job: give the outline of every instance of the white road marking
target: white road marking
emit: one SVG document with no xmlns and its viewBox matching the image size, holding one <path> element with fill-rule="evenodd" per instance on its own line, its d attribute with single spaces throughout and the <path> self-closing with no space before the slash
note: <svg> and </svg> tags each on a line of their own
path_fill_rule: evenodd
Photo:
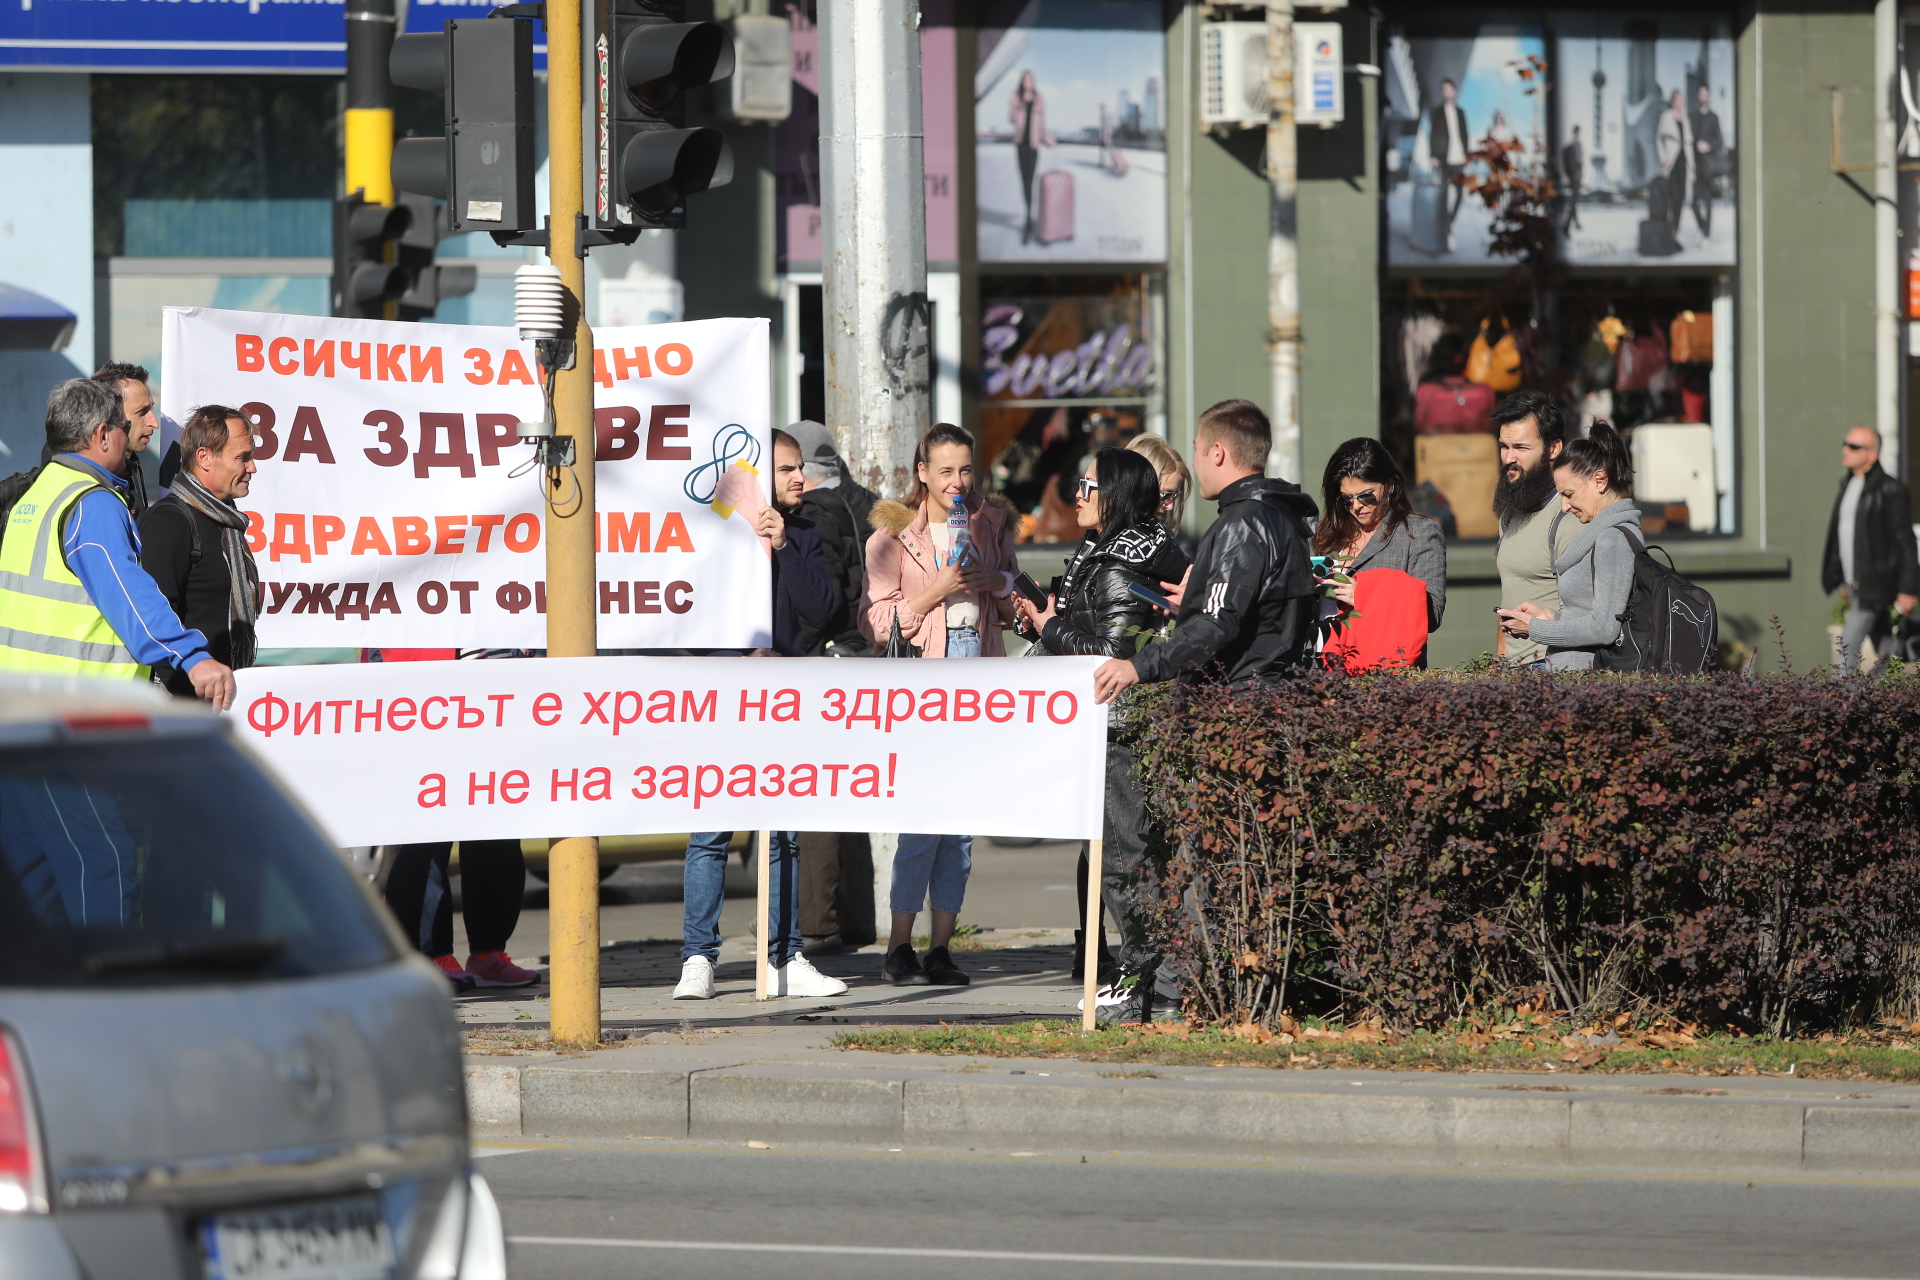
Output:
<svg viewBox="0 0 1920 1280">
<path fill-rule="evenodd" d="M 1328 1261 L 1285 1259 L 1210 1259 L 1193 1257 L 799 1244 L 529 1236 L 511 1236 L 509 1244 L 754 1253 L 781 1253 L 1044 1263 L 1048 1264 L 1117 1265 L 1293 1271 L 1331 1271 L 1353 1273 L 1528 1277 L 1548 1277 L 1557 1280 L 1870 1280 L 1864 1277 L 1791 1275 L 1735 1272 L 1655 1271 L 1556 1267 L 1523 1267 L 1455 1264 Z"/>
</svg>

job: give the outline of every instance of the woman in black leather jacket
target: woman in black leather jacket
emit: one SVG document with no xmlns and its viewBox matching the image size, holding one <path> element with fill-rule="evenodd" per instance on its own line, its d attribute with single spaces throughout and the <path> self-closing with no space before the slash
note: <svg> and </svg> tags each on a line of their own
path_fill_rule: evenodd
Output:
<svg viewBox="0 0 1920 1280">
<path fill-rule="evenodd" d="M 1076 494 L 1076 517 L 1085 534 L 1047 610 L 1041 612 L 1016 595 L 1016 605 L 1049 654 L 1132 658 L 1141 633 L 1158 628 L 1165 616 L 1130 590 L 1136 584 L 1158 593 L 1164 582 L 1179 582 L 1191 562 L 1158 514 L 1161 503 L 1159 477 L 1148 459 L 1127 449 L 1101 449 Z M 1160 960 L 1150 952 L 1145 934 L 1130 908 L 1135 887 L 1162 871 L 1168 850 L 1148 829 L 1131 746 L 1124 732 L 1110 730 L 1108 741 L 1102 896 L 1108 916 L 1120 924 L 1121 942 L 1116 971 L 1110 970 L 1101 945 L 1103 983 L 1095 1001 L 1103 1020 L 1139 1021 L 1151 1015 L 1150 995 Z M 1087 862 L 1083 850 L 1079 873 L 1081 919 L 1085 919 Z M 1131 990 L 1122 985 L 1129 975 L 1140 978 Z M 1076 971 L 1085 948 L 1077 945 Z"/>
</svg>

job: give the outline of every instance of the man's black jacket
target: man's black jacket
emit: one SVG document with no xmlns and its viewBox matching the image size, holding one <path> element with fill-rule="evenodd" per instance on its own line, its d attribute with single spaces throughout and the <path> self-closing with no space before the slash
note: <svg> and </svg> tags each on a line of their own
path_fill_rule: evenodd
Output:
<svg viewBox="0 0 1920 1280">
<path fill-rule="evenodd" d="M 1132 660 L 1143 681 L 1223 679 L 1232 684 L 1282 678 L 1305 664 L 1319 607 L 1311 569 L 1305 520 L 1318 514 L 1314 501 L 1293 483 L 1250 475 L 1225 487 L 1218 496 L 1219 516 L 1199 544 L 1172 638 L 1146 649 Z"/>
<path fill-rule="evenodd" d="M 1899 594 L 1920 595 L 1920 565 L 1912 523 L 1910 498 L 1906 486 L 1886 473 L 1876 461 L 1865 476 L 1855 520 L 1853 558 L 1856 583 L 1845 584 L 1839 542 L 1839 497 L 1830 518 L 1822 566 L 1822 589 L 1829 594 L 1843 585 L 1857 586 L 1855 605 L 1873 611 L 1885 611 Z M 1844 496 L 1846 483 L 1843 479 L 1840 495 Z"/>
<path fill-rule="evenodd" d="M 865 589 L 865 544 L 872 531 L 868 519 L 876 496 L 853 482 L 843 466 L 839 486 L 809 490 L 802 497 L 798 512 L 818 527 L 823 552 L 837 591 L 837 605 L 822 625 L 802 625 L 804 652 L 816 656 L 824 654 L 832 641 L 861 653 L 871 648 L 858 629 L 859 606 Z"/>
</svg>

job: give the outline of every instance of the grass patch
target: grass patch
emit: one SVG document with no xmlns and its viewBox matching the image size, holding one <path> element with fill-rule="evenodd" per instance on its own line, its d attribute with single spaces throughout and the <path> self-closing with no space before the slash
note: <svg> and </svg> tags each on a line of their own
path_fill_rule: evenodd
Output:
<svg viewBox="0 0 1920 1280">
<path fill-rule="evenodd" d="M 950 952 L 972 951 L 990 949 L 988 945 L 977 937 L 985 931 L 981 925 L 974 923 L 961 923 L 956 926 L 949 948 Z M 913 936 L 911 942 L 915 951 L 924 953 L 931 946 L 931 934 Z"/>
<path fill-rule="evenodd" d="M 1065 1058 L 1100 1063 L 1181 1066 L 1233 1066 L 1278 1069 L 1373 1069 L 1468 1073 L 1509 1072 L 1571 1074 L 1682 1074 L 1708 1077 L 1775 1076 L 1854 1081 L 1920 1083 L 1920 1023 L 1799 1040 L 1753 1037 L 1666 1025 L 1596 1024 L 1578 1029 L 1517 1019 L 1503 1024 L 1476 1019 L 1442 1031 L 1396 1034 L 1369 1023 L 1347 1028 L 1288 1021 L 1295 1029 L 1277 1034 L 1253 1025 L 1197 1027 L 1168 1024 L 1081 1031 L 1076 1021 L 1038 1021 L 1018 1025 L 851 1031 L 833 1037 L 835 1048 L 878 1052 L 1018 1058 Z"/>
</svg>

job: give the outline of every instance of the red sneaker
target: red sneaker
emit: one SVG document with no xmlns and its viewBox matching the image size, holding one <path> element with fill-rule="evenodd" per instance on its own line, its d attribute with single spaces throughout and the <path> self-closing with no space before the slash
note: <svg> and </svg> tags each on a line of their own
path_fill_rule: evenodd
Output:
<svg viewBox="0 0 1920 1280">
<path fill-rule="evenodd" d="M 472 954 L 467 961 L 467 970 L 479 987 L 521 987 L 539 982 L 539 974 L 514 964 L 508 954 L 504 950 Z"/>
<path fill-rule="evenodd" d="M 447 977 L 457 994 L 472 991 L 477 984 L 475 976 L 467 970 L 460 967 L 452 955 L 445 955 L 431 958 Z"/>
</svg>

